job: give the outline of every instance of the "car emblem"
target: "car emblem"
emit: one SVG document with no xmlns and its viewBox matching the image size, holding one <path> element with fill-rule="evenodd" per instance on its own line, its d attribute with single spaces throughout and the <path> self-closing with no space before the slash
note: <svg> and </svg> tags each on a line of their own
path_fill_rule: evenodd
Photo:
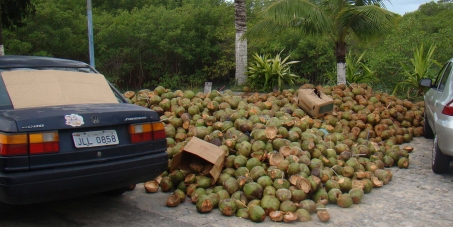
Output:
<svg viewBox="0 0 453 227">
<path fill-rule="evenodd" d="M 97 151 L 97 157 L 101 157 L 102 155 L 103 154 L 99 151 L 98 153 Z"/>
<path fill-rule="evenodd" d="M 91 119 L 92 123 L 96 124 L 100 122 L 100 120 L 98 116 L 94 115 L 91 117 Z"/>
</svg>

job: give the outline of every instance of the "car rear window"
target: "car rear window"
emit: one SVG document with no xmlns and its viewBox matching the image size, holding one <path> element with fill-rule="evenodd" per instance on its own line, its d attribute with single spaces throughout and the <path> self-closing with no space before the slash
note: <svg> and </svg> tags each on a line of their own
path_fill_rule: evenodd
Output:
<svg viewBox="0 0 453 227">
<path fill-rule="evenodd" d="M 0 105 L 11 105 L 14 109 L 46 106 L 80 104 L 111 103 L 119 103 L 103 74 L 96 74 L 66 71 L 48 70 L 15 70 L 1 72 L 2 82 L 0 90 L 4 104 L 0 102 Z"/>
</svg>

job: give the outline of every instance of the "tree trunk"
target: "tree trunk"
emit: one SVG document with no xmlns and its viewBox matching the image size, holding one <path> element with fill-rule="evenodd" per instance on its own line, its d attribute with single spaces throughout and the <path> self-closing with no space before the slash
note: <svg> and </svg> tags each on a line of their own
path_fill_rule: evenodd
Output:
<svg viewBox="0 0 453 227">
<path fill-rule="evenodd" d="M 346 84 L 346 65 L 345 61 L 347 49 L 347 44 L 343 42 L 335 42 L 335 54 L 337 62 L 337 84 Z"/>
<path fill-rule="evenodd" d="M 235 8 L 235 26 L 236 30 L 235 45 L 236 70 L 235 76 L 238 85 L 243 85 L 246 81 L 246 73 L 245 75 L 247 64 L 247 40 L 241 38 L 245 33 L 247 28 L 246 25 L 246 7 L 245 0 L 235 0 L 234 6 Z"/>
</svg>

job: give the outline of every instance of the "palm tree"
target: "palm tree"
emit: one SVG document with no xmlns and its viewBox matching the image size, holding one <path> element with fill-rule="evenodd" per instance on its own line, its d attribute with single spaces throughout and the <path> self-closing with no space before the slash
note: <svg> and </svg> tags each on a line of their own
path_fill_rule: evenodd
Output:
<svg viewBox="0 0 453 227">
<path fill-rule="evenodd" d="M 263 19 L 251 28 L 247 33 L 247 37 L 252 38 L 267 34 L 275 34 L 287 28 L 299 29 L 302 33 L 314 35 L 320 35 L 327 34 L 335 44 L 334 52 L 336 57 L 337 67 L 337 84 L 346 84 L 346 78 L 345 61 L 347 50 L 347 40 L 353 36 L 360 41 L 366 41 L 377 38 L 388 33 L 395 24 L 397 20 L 400 16 L 385 9 L 384 0 L 283 0 L 279 0 L 266 7 L 263 13 Z"/>
<path fill-rule="evenodd" d="M 243 34 L 244 35 L 247 29 L 246 22 L 246 7 L 245 0 L 234 0 L 235 16 L 235 27 L 236 31 L 235 44 L 236 64 L 236 68 L 235 77 L 238 85 L 244 84 L 246 81 L 246 77 L 245 72 L 247 64 L 247 40 L 243 38 Z"/>
</svg>

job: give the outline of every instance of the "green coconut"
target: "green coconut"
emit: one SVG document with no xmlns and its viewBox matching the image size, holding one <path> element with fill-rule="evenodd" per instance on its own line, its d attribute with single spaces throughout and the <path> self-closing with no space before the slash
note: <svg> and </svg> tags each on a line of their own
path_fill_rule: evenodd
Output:
<svg viewBox="0 0 453 227">
<path fill-rule="evenodd" d="M 304 191 L 297 189 L 291 191 L 291 201 L 293 201 L 295 203 L 299 203 L 303 200 L 307 198 L 307 194 Z"/>
<path fill-rule="evenodd" d="M 221 213 L 226 216 L 232 216 L 236 213 L 237 209 L 237 205 L 236 202 L 232 199 L 228 198 L 219 201 L 219 205 L 218 206 Z"/>
<path fill-rule="evenodd" d="M 239 186 L 239 190 L 242 190 L 244 185 L 248 183 L 253 182 L 253 179 L 249 178 L 251 177 L 245 176 L 239 176 L 236 178 L 237 183 Z"/>
<path fill-rule="evenodd" d="M 235 172 L 234 175 L 236 178 L 240 176 L 249 176 L 250 174 L 249 170 L 246 167 L 242 166 L 243 167 L 238 167 Z"/>
<path fill-rule="evenodd" d="M 291 200 L 287 200 L 282 202 L 281 201 L 280 208 L 279 210 L 285 212 L 295 212 L 297 209 L 297 207 L 294 202 L 290 201 Z"/>
<path fill-rule="evenodd" d="M 280 206 L 280 202 L 279 199 L 274 196 L 270 195 L 265 195 L 261 200 L 260 204 L 263 209 L 265 210 L 267 216 L 272 211 L 279 210 Z"/>
<path fill-rule="evenodd" d="M 349 191 L 349 195 L 350 195 L 352 199 L 354 204 L 356 204 L 360 203 L 363 198 L 364 192 L 362 189 L 358 188 L 353 188 Z"/>
<path fill-rule="evenodd" d="M 186 197 L 186 196 L 185 192 L 179 189 L 175 190 L 173 193 L 173 194 L 177 195 L 180 200 L 180 203 L 183 203 L 185 201 Z"/>
<path fill-rule="evenodd" d="M 269 168 L 268 171 L 268 175 L 274 182 L 277 179 L 283 179 L 285 177 L 285 173 L 281 170 L 276 168 L 272 169 Z"/>
<path fill-rule="evenodd" d="M 316 204 L 313 200 L 307 199 L 300 202 L 300 208 L 304 209 L 310 213 L 311 214 L 316 212 Z"/>
<path fill-rule="evenodd" d="M 254 179 L 257 183 L 261 185 L 263 189 L 267 187 L 268 186 L 269 186 L 273 185 L 273 181 L 272 180 L 269 176 L 265 175 L 260 176 L 259 178 L 255 180 L 253 176 L 254 175 L 252 171 L 251 170 L 252 179 Z M 264 171 L 264 168 L 263 169 Z"/>
<path fill-rule="evenodd" d="M 303 222 L 307 222 L 311 221 L 311 216 L 309 212 L 305 209 L 297 209 L 295 213 L 299 221 Z"/>
<path fill-rule="evenodd" d="M 246 184 L 245 184 L 243 188 L 244 194 L 249 200 L 257 199 L 261 199 L 263 193 L 263 189 L 261 185 L 255 182 L 251 182 Z"/>
<path fill-rule="evenodd" d="M 275 179 L 273 185 L 277 190 L 281 188 L 283 188 L 288 189 L 290 185 L 290 183 L 287 179 L 283 178 L 279 178 L 281 179 Z"/>
<path fill-rule="evenodd" d="M 178 184 L 177 189 L 183 191 L 184 193 L 187 192 L 187 185 L 182 181 Z"/>
<path fill-rule="evenodd" d="M 190 196 L 192 203 L 197 203 L 201 196 L 206 195 L 206 190 L 202 188 L 196 188 L 190 195 Z"/>
<path fill-rule="evenodd" d="M 230 194 L 225 189 L 221 189 L 215 192 L 216 193 L 219 195 L 219 199 L 220 201 L 224 199 L 230 198 Z"/>
<path fill-rule="evenodd" d="M 235 178 L 231 177 L 224 181 L 223 186 L 227 192 L 231 195 L 237 191 L 239 190 L 239 186 Z"/>
<path fill-rule="evenodd" d="M 338 181 L 330 179 L 328 180 L 327 180 L 325 184 L 325 188 L 327 192 L 334 188 L 340 189 L 340 183 L 339 185 Z"/>
<path fill-rule="evenodd" d="M 317 191 L 316 192 L 313 196 L 313 199 L 315 203 L 327 204 L 328 202 L 328 195 L 325 189 L 323 188 L 322 188 Z"/>
<path fill-rule="evenodd" d="M 233 162 L 235 164 L 233 164 L 236 169 L 238 169 L 240 167 L 245 167 L 246 164 L 248 159 L 244 156 L 240 154 L 235 156 Z"/>
<path fill-rule="evenodd" d="M 276 190 L 273 186 L 269 185 L 271 186 L 266 186 L 263 191 L 263 195 L 268 195 L 275 196 L 276 194 Z"/>
<path fill-rule="evenodd" d="M 262 167 L 262 164 L 260 160 L 256 158 L 249 158 L 247 161 L 245 167 L 246 165 L 246 168 L 250 170 L 255 167 L 258 166 Z"/>
<path fill-rule="evenodd" d="M 236 143 L 236 150 L 238 155 L 243 155 L 245 157 L 249 157 L 249 156 L 251 152 L 252 144 L 250 142 L 246 141 L 243 141 L 239 143 Z"/>
<path fill-rule="evenodd" d="M 337 203 L 337 199 L 342 193 L 340 189 L 336 188 L 333 188 L 328 191 L 328 197 L 329 203 L 337 204 L 335 203 Z"/>
<path fill-rule="evenodd" d="M 212 185 L 212 183 L 213 179 L 205 176 L 200 176 L 197 181 L 198 187 L 207 189 L 208 188 Z"/>
<path fill-rule="evenodd" d="M 170 177 L 168 176 L 164 176 L 166 177 L 162 177 L 160 184 L 161 190 L 164 192 L 168 192 L 173 190 L 174 186 L 174 185 Z"/>
<path fill-rule="evenodd" d="M 343 208 L 348 208 L 352 206 L 353 202 L 353 200 L 349 194 L 340 194 L 342 195 L 338 195 L 337 200 L 337 205 L 338 205 Z"/>
<path fill-rule="evenodd" d="M 399 168 L 408 168 L 409 164 L 409 159 L 406 157 L 400 157 L 397 164 Z"/>
<path fill-rule="evenodd" d="M 248 213 L 248 209 L 246 208 L 239 208 L 241 209 L 237 209 L 236 213 L 236 217 L 247 219 L 249 219 Z"/>
<path fill-rule="evenodd" d="M 255 204 L 251 204 L 253 205 L 248 206 L 248 215 L 251 221 L 252 220 L 254 222 L 262 222 L 265 220 L 266 216 L 266 214 L 264 210 L 261 206 Z"/>
<path fill-rule="evenodd" d="M 217 208 L 220 200 L 220 196 L 216 193 L 210 192 L 212 193 L 209 193 L 207 194 L 212 203 L 213 207 L 213 208 Z"/>
<path fill-rule="evenodd" d="M 205 199 L 200 199 L 196 204 L 196 208 L 199 213 L 207 213 L 211 212 L 213 208 L 213 204 L 210 198 L 208 197 L 203 198 Z"/>
<path fill-rule="evenodd" d="M 292 194 L 290 190 L 285 188 L 281 188 L 276 191 L 276 196 L 279 200 L 281 202 L 289 200 L 291 200 Z"/>
<path fill-rule="evenodd" d="M 345 193 L 347 193 L 352 187 L 352 180 L 350 178 L 346 177 L 343 177 L 338 180 L 340 186 L 340 190 Z"/>
</svg>

